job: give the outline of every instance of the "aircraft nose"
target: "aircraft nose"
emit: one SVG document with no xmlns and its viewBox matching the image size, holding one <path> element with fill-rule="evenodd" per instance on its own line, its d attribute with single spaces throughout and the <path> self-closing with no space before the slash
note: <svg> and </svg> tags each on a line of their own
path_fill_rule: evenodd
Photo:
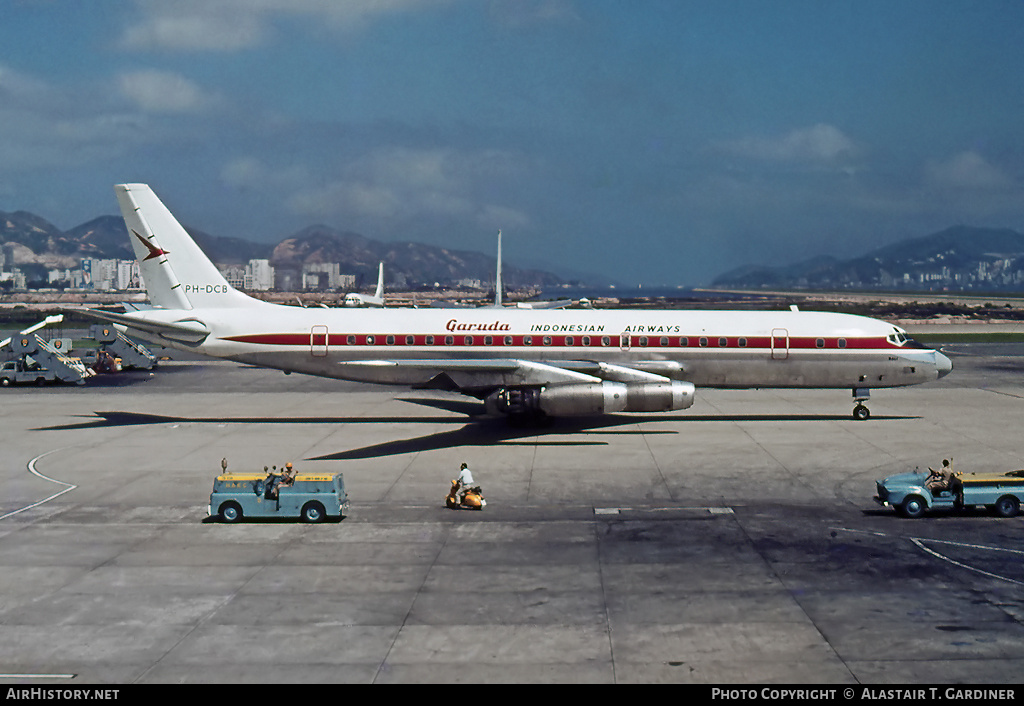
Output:
<svg viewBox="0 0 1024 706">
<path fill-rule="evenodd" d="M 949 357 L 937 351 L 935 353 L 935 362 L 937 373 L 937 378 L 941 379 L 950 373 L 953 367 L 952 362 Z"/>
</svg>

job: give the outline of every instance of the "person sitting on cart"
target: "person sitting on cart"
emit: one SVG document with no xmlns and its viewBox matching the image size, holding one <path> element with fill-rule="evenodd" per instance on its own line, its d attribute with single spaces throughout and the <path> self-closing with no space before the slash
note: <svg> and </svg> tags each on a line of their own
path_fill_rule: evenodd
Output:
<svg viewBox="0 0 1024 706">
<path fill-rule="evenodd" d="M 268 499 L 277 499 L 278 493 L 278 486 L 281 480 L 281 476 L 277 472 L 277 468 L 275 464 L 270 470 L 264 469 L 267 473 L 267 477 L 265 480 L 265 497 Z"/>
<path fill-rule="evenodd" d="M 930 473 L 925 482 L 926 486 L 933 495 L 950 489 L 951 483 L 953 476 L 952 468 L 948 459 L 944 459 L 942 463 L 942 469 L 937 471 L 929 467 Z"/>
<path fill-rule="evenodd" d="M 281 477 L 277 488 L 289 487 L 293 485 L 296 479 L 297 472 L 294 470 L 291 462 L 286 462 L 284 473 Z"/>
</svg>

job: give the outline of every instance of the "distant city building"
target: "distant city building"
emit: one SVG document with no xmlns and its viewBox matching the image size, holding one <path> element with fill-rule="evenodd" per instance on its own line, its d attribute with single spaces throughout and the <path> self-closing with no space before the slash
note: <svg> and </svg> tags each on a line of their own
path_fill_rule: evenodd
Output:
<svg viewBox="0 0 1024 706">
<path fill-rule="evenodd" d="M 269 261 L 265 259 L 254 259 L 249 261 L 245 271 L 246 281 L 246 289 L 257 291 L 267 291 L 274 288 L 275 280 L 275 272 Z"/>
<path fill-rule="evenodd" d="M 255 291 L 267 291 L 274 288 L 275 276 L 275 270 L 266 259 L 254 259 L 249 261 L 247 265 L 219 265 L 218 269 L 231 286 L 238 290 Z"/>
<path fill-rule="evenodd" d="M 342 289 L 352 289 L 355 285 L 355 275 L 341 273 L 341 263 L 309 263 L 302 266 L 302 274 L 303 289 L 307 291 L 330 291 Z"/>
</svg>

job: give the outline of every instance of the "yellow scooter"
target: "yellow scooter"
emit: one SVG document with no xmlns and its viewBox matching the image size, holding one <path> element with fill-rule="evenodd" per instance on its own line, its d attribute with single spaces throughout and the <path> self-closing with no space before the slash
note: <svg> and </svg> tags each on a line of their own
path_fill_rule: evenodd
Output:
<svg viewBox="0 0 1024 706">
<path fill-rule="evenodd" d="M 482 510 L 486 505 L 486 501 L 483 496 L 480 486 L 475 486 L 468 489 L 460 501 L 460 497 L 461 483 L 457 480 L 452 480 L 451 490 L 445 499 L 446 506 L 451 509 L 467 509 Z"/>
</svg>

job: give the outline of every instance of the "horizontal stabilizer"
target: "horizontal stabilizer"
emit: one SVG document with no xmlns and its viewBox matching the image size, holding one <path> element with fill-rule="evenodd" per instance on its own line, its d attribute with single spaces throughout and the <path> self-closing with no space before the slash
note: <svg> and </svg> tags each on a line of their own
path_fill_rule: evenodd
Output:
<svg viewBox="0 0 1024 706">
<path fill-rule="evenodd" d="M 69 314 L 75 314 L 102 321 L 124 326 L 147 334 L 154 335 L 173 341 L 189 344 L 197 344 L 203 342 L 211 332 L 201 321 L 183 321 L 170 323 L 151 320 L 128 315 L 120 314 L 93 309 L 71 308 L 64 308 L 63 312 Z"/>
</svg>

